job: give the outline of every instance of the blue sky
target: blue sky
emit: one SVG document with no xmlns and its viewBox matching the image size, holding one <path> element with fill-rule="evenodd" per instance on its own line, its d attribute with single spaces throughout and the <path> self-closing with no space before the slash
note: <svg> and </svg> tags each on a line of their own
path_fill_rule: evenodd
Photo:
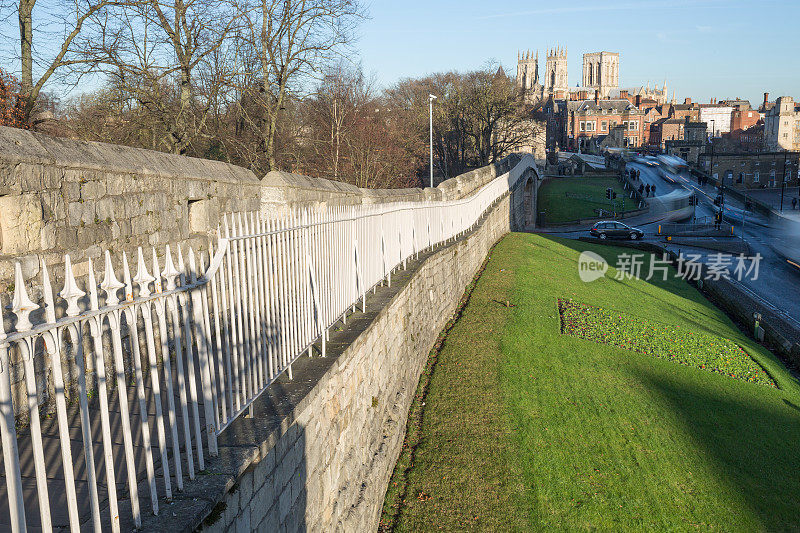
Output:
<svg viewBox="0 0 800 533">
<path fill-rule="evenodd" d="M 375 74 L 381 86 L 391 85 L 400 78 L 421 76 L 431 72 L 480 68 L 489 59 L 499 60 L 511 75 L 515 72 L 517 49 L 540 49 L 540 77 L 544 66 L 543 51 L 557 43 L 569 49 L 569 79 L 572 86 L 580 81 L 582 53 L 604 50 L 620 53 L 620 83 L 624 87 L 667 81 L 670 93 L 674 90 L 679 101 L 688 96 L 700 101 L 716 98 L 743 97 L 758 105 L 767 90 L 771 99 L 779 95 L 800 96 L 800 0 L 572 0 L 568 2 L 509 1 L 373 0 L 369 6 L 371 18 L 363 23 L 357 48 L 365 71 Z"/>
</svg>

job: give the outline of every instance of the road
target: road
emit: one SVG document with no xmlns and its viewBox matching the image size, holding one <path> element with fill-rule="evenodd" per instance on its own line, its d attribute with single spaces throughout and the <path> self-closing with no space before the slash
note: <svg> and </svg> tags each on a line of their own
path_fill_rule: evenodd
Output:
<svg viewBox="0 0 800 533">
<path fill-rule="evenodd" d="M 742 288 L 784 317 L 792 321 L 800 328 L 800 222 L 785 221 L 782 225 L 745 211 L 742 203 L 729 196 L 725 196 L 725 219 L 734 225 L 736 238 L 744 238 L 750 248 L 752 257 L 760 256 L 757 277 L 744 276 L 742 280 L 732 280 Z M 695 210 L 695 220 L 712 222 L 716 209 L 713 202 L 717 195 L 717 187 L 710 185 L 700 186 L 688 171 L 675 174 L 668 171 L 666 180 L 659 168 L 636 163 L 629 163 L 629 168 L 639 169 L 642 184 L 656 185 L 656 197 L 667 194 L 678 189 L 689 189 L 694 191 L 699 200 Z M 656 236 L 658 223 L 644 217 L 623 221 L 641 228 L 646 232 L 645 240 L 664 244 L 663 239 Z M 677 245 L 669 245 L 673 250 L 700 255 L 698 260 L 705 262 L 713 261 L 718 252 Z M 589 225 L 584 228 L 573 228 L 569 230 L 551 234 L 567 238 L 576 238 L 588 235 Z"/>
</svg>

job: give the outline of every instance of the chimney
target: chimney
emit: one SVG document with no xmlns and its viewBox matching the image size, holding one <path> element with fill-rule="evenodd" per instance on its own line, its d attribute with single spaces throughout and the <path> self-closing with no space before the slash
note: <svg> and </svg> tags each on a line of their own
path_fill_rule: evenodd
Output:
<svg viewBox="0 0 800 533">
<path fill-rule="evenodd" d="M 621 90 L 620 93 L 620 99 L 628 99 L 628 91 L 626 90 Z"/>
<path fill-rule="evenodd" d="M 635 104 L 637 108 L 640 107 L 641 103 L 641 94 L 637 94 L 635 98 Z"/>
<path fill-rule="evenodd" d="M 599 91 L 597 90 L 595 90 L 594 97 L 595 103 L 598 104 L 599 102 L 599 96 L 600 98 Z"/>
<path fill-rule="evenodd" d="M 765 92 L 764 95 L 764 99 L 763 103 L 765 107 L 768 104 L 769 92 Z"/>
<path fill-rule="evenodd" d="M 692 103 L 692 102 L 691 98 L 687 98 L 689 97 L 685 98 L 685 100 L 684 104 L 688 105 Z"/>
</svg>

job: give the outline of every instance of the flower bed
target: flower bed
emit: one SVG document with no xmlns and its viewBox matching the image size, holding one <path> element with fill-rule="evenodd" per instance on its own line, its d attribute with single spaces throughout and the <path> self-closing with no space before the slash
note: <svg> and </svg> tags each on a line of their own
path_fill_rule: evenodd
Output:
<svg viewBox="0 0 800 533">
<path fill-rule="evenodd" d="M 665 324 L 637 317 L 617 311 L 559 299 L 558 304 L 561 320 L 561 332 L 590 340 L 660 357 L 709 371 L 715 372 L 741 380 L 776 387 L 774 381 L 741 347 L 732 341 L 675 325 Z"/>
</svg>

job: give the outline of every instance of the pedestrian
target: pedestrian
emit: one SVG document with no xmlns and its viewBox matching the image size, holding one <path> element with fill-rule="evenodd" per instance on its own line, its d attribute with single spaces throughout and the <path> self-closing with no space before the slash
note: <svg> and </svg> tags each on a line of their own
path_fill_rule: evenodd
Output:
<svg viewBox="0 0 800 533">
<path fill-rule="evenodd" d="M 641 183 L 638 189 L 640 196 L 643 195 L 644 189 L 644 185 L 642 184 Z"/>
<path fill-rule="evenodd" d="M 797 200 L 798 199 L 794 198 L 792 200 L 792 209 L 795 210 L 797 205 Z"/>
<path fill-rule="evenodd" d="M 655 185 L 651 185 L 651 190 L 652 196 L 655 196 L 655 189 L 656 189 Z"/>
<path fill-rule="evenodd" d="M 651 187 L 648 183 L 645 187 L 645 196 L 649 197 L 650 193 L 650 189 Z"/>
<path fill-rule="evenodd" d="M 637 169 L 636 172 L 636 179 L 639 180 L 640 178 L 640 170 Z"/>
</svg>

